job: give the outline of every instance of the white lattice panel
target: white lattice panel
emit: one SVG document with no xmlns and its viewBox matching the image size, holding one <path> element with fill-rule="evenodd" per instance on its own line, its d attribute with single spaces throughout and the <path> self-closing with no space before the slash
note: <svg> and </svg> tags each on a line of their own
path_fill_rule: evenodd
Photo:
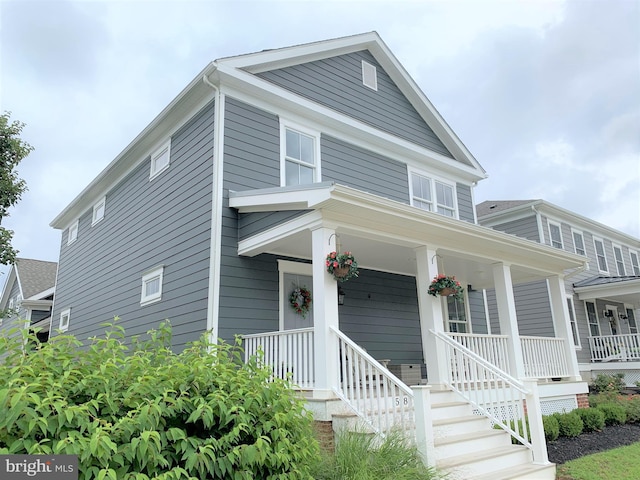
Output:
<svg viewBox="0 0 640 480">
<path fill-rule="evenodd" d="M 577 408 L 578 408 L 577 399 L 575 395 L 570 397 L 560 397 L 550 400 L 541 400 L 541 410 L 543 415 L 550 415 L 554 413 L 562 413 L 569 412 Z"/>
</svg>

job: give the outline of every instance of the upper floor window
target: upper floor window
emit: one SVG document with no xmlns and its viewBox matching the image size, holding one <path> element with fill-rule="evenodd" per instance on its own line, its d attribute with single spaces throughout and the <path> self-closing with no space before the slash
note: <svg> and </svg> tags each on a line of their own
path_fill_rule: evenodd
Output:
<svg viewBox="0 0 640 480">
<path fill-rule="evenodd" d="M 140 302 L 141 306 L 160 301 L 162 296 L 163 272 L 163 266 L 159 266 L 146 273 L 142 277 L 142 285 L 141 300 Z"/>
<path fill-rule="evenodd" d="M 599 239 L 594 238 L 594 244 L 599 271 L 606 273 L 608 273 L 608 268 L 605 254 L 604 245 L 603 241 Z"/>
<path fill-rule="evenodd" d="M 281 130 L 281 161 L 281 179 L 282 185 L 290 186 L 311 184 L 319 180 L 320 137 L 319 133 L 308 130 L 282 125 Z"/>
<path fill-rule="evenodd" d="M 574 244 L 574 249 L 575 253 L 581 255 L 586 256 L 586 252 L 585 248 L 584 239 L 583 233 L 578 231 L 572 231 L 572 233 Z"/>
<path fill-rule="evenodd" d="M 68 245 L 72 243 L 77 239 L 78 235 L 78 225 L 79 223 L 77 219 L 75 222 L 68 227 L 68 238 L 67 243 Z"/>
<path fill-rule="evenodd" d="M 411 174 L 411 199 L 412 205 L 422 209 L 435 212 L 448 217 L 456 218 L 455 191 L 454 186 L 415 172 Z"/>
<path fill-rule="evenodd" d="M 562 240 L 561 227 L 560 225 L 555 223 L 550 222 L 548 223 L 550 240 L 552 246 L 559 249 L 563 249 L 563 244 Z"/>
<path fill-rule="evenodd" d="M 630 250 L 629 252 L 630 256 L 631 264 L 632 269 L 635 276 L 640 276 L 640 265 L 638 253 L 634 251 Z"/>
<path fill-rule="evenodd" d="M 170 152 L 171 140 L 169 139 L 162 145 L 151 155 L 150 178 L 151 179 L 155 178 L 159 174 L 168 168 L 170 164 Z"/>
<path fill-rule="evenodd" d="M 93 207 L 92 222 L 92 226 L 99 222 L 104 218 L 106 202 L 106 198 L 104 196 L 101 200 L 96 203 Z"/>
<path fill-rule="evenodd" d="M 378 88 L 377 83 L 377 70 L 375 66 L 363 60 L 362 63 L 362 72 L 363 84 L 368 87 L 372 89 L 377 91 Z"/>
<path fill-rule="evenodd" d="M 622 250 L 620 246 L 616 245 L 613 246 L 614 257 L 616 264 L 617 272 L 619 276 L 624 276 L 626 275 L 625 270 L 622 253 Z"/>
</svg>

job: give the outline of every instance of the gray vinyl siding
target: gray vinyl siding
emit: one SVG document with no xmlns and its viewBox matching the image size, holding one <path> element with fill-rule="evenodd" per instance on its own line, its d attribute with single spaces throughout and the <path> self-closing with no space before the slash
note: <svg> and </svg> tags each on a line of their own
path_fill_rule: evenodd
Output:
<svg viewBox="0 0 640 480">
<path fill-rule="evenodd" d="M 409 203 L 408 173 L 406 165 L 371 151 L 353 145 L 333 137 L 322 135 L 321 140 L 322 174 L 322 181 L 334 181 L 334 182 L 407 204 Z"/>
<path fill-rule="evenodd" d="M 540 242 L 540 239 L 538 225 L 535 215 L 491 226 L 493 229 L 538 242 Z"/>
<path fill-rule="evenodd" d="M 553 337 L 555 334 L 547 285 L 547 281 L 538 281 L 529 283 L 514 285 L 514 294 L 519 333 L 524 336 L 540 336 Z M 487 290 L 487 300 L 492 332 L 494 334 L 500 334 L 500 329 L 496 301 L 495 290 Z"/>
<path fill-rule="evenodd" d="M 17 279 L 13 285 L 10 291 L 8 300 L 5 308 L 9 310 L 9 300 L 13 298 L 14 300 L 14 306 L 13 310 L 16 314 L 3 319 L 2 324 L 0 327 L 0 335 L 5 334 L 10 330 L 15 328 L 21 326 L 20 321 L 25 319 L 26 312 L 24 308 L 20 308 L 16 310 L 16 297 L 20 294 L 20 290 L 19 285 Z"/>
<path fill-rule="evenodd" d="M 396 85 L 368 51 L 361 51 L 256 74 L 261 78 L 295 93 L 381 130 L 417 144 L 451 158 L 451 154 L 402 93 Z M 378 91 L 376 91 L 362 84 L 362 59 L 377 67 Z"/>
<path fill-rule="evenodd" d="M 53 318 L 54 328 L 58 323 L 60 311 L 71 308 L 69 333 L 75 334 L 81 341 L 104 332 L 101 323 L 111 321 L 116 316 L 129 337 L 145 333 L 167 318 L 173 326 L 173 345 L 176 350 L 182 349 L 186 343 L 198 339 L 206 329 L 212 194 L 213 104 L 209 104 L 171 138 L 171 167 L 150 181 L 150 158 L 146 159 L 107 194 L 104 220 L 91 227 L 92 206 L 79 219 L 78 240 L 67 246 L 67 230 L 63 232 Z M 142 274 L 162 264 L 164 269 L 161 301 L 140 307 Z"/>
<path fill-rule="evenodd" d="M 472 198 L 471 187 L 468 185 L 457 183 L 456 185 L 459 219 L 471 223 L 475 223 L 474 211 L 474 207 Z"/>
<path fill-rule="evenodd" d="M 488 334 L 488 330 L 485 307 L 484 298 L 482 291 L 469 291 L 467 295 L 467 300 L 469 304 L 470 319 L 473 333 L 476 334 Z"/>
</svg>

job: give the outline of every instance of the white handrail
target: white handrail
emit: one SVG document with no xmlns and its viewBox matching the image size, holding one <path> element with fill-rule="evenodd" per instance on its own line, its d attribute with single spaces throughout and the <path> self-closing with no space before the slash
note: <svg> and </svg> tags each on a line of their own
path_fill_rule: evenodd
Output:
<svg viewBox="0 0 640 480">
<path fill-rule="evenodd" d="M 437 340 L 444 343 L 445 357 L 448 375 L 448 386 L 459 394 L 474 406 L 478 412 L 484 415 L 507 431 L 521 443 L 532 450 L 535 462 L 548 463 L 543 429 L 540 414 L 539 401 L 536 388 L 526 389 L 524 384 L 441 332 L 430 331 Z M 527 410 L 536 414 L 528 424 L 524 421 L 527 417 Z"/>
<path fill-rule="evenodd" d="M 569 367 L 565 352 L 564 345 L 565 340 L 561 338 L 547 337 L 520 336 L 523 355 L 525 376 L 532 378 L 547 378 L 566 377 L 570 376 Z"/>
<path fill-rule="evenodd" d="M 591 361 L 607 362 L 612 361 L 636 361 L 640 360 L 640 335 L 636 334 L 621 334 L 619 335 L 606 335 L 595 337 L 590 337 L 589 339 L 591 354 Z"/>
<path fill-rule="evenodd" d="M 332 327 L 332 332 L 338 337 L 339 351 L 340 380 L 336 394 L 349 404 L 355 413 L 375 432 L 384 436 L 394 430 L 400 430 L 406 432 L 411 438 L 415 438 L 414 396 L 412 390 L 342 332 Z"/>
<path fill-rule="evenodd" d="M 507 344 L 508 340 L 508 335 L 474 334 L 446 332 L 444 333 L 469 349 L 493 365 L 506 372 L 511 371 L 509 361 L 508 348 Z"/>
</svg>

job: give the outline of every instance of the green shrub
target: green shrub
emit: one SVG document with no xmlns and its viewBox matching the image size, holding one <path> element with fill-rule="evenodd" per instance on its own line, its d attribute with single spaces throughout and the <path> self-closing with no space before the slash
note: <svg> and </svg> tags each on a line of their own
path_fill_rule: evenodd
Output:
<svg viewBox="0 0 640 480">
<path fill-rule="evenodd" d="M 640 396 L 635 395 L 631 396 L 624 397 L 618 402 L 624 408 L 626 415 L 626 423 L 640 423 Z"/>
<path fill-rule="evenodd" d="M 610 393 L 619 394 L 626 386 L 625 377 L 623 373 L 615 373 L 613 374 L 598 374 L 595 379 L 592 380 L 591 389 L 596 393 Z"/>
<path fill-rule="evenodd" d="M 558 420 L 559 428 L 559 432 L 560 436 L 569 437 L 577 437 L 582 433 L 583 429 L 583 424 L 582 420 L 579 415 L 573 412 L 569 412 L 567 413 L 556 413 L 552 415 Z"/>
<path fill-rule="evenodd" d="M 0 358 L 7 357 L 0 365 L 0 454 L 78 454 L 80 480 L 101 478 L 123 480 L 164 479 L 310 479 L 310 467 L 317 459 L 318 449 L 309 415 L 287 382 L 271 378 L 271 372 L 253 359 L 247 364 L 243 363 L 239 345 L 210 345 L 204 337 L 176 355 L 170 349 L 171 327 L 163 322 L 158 331 L 149 331 L 150 339 L 144 342 L 134 341 L 132 347 L 123 344 L 124 330 L 116 324 L 108 324 L 105 338 L 93 338 L 84 348 L 73 336 L 58 335 L 42 346 L 25 333 L 23 339 L 0 336 Z M 23 352 L 22 344 L 33 345 Z"/>
<path fill-rule="evenodd" d="M 522 420 L 515 421 L 510 419 L 509 424 L 511 429 L 519 433 L 522 437 L 527 439 L 527 441 L 531 441 L 531 437 L 529 427 L 528 418 L 525 423 L 526 433 L 523 428 Z M 521 444 L 520 440 L 513 436 L 511 436 L 511 444 Z M 502 429 L 502 427 L 498 424 L 494 424 L 493 429 Z"/>
<path fill-rule="evenodd" d="M 618 404 L 612 403 L 604 403 L 597 406 L 596 408 L 600 410 L 604 413 L 605 419 L 605 424 L 608 426 L 622 424 L 626 423 L 626 415 L 624 407 Z"/>
<path fill-rule="evenodd" d="M 552 415 L 548 416 L 543 416 L 542 418 L 545 435 L 545 439 L 548 441 L 554 441 L 558 439 L 560 432 L 560 427 L 557 418 Z"/>
<path fill-rule="evenodd" d="M 604 413 L 600 410 L 596 408 L 579 408 L 572 411 L 579 415 L 583 422 L 583 432 L 589 432 L 600 431 L 604 428 L 605 424 L 605 417 Z"/>
</svg>

